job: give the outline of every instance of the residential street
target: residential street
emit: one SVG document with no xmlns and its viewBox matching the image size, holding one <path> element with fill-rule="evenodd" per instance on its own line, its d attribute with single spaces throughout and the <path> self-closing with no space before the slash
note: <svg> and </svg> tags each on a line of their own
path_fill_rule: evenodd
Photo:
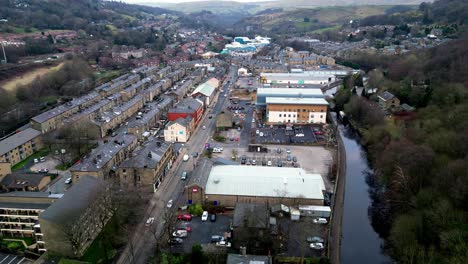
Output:
<svg viewBox="0 0 468 264">
<path fill-rule="evenodd" d="M 219 113 L 228 96 L 225 97 L 223 91 L 227 91 L 228 86 L 227 81 L 231 76 L 234 77 L 237 71 L 236 67 L 231 67 L 229 75 L 218 94 L 218 98 L 214 98 L 215 107 L 208 109 L 200 123 L 190 139 L 185 145 L 187 152 L 191 157 L 186 163 L 182 161 L 182 153 L 176 160 L 169 175 L 154 194 L 150 201 L 143 219 L 136 229 L 133 237 L 124 250 L 117 262 L 118 264 L 137 263 L 147 263 L 147 261 L 152 255 L 157 242 L 155 238 L 160 236 L 163 232 L 164 228 L 164 223 L 162 220 L 164 210 L 176 210 L 180 206 L 179 202 L 183 201 L 183 192 L 184 186 L 190 182 L 197 182 L 202 173 L 191 173 L 188 181 L 183 181 L 179 179 L 183 171 L 193 172 L 196 165 L 205 166 L 207 160 L 201 157 L 204 149 L 205 144 L 210 138 L 215 128 L 216 114 Z M 156 228 L 145 227 L 145 222 L 148 217 L 154 217 L 156 220 L 154 224 Z M 166 207 L 167 201 L 174 200 L 174 205 L 170 209 Z M 201 155 L 195 161 L 191 154 L 196 151 Z M 156 235 L 151 234 L 150 229 L 156 230 Z M 201 128 L 206 125 L 205 131 Z M 211 114 L 213 118 L 208 118 Z M 201 160 L 204 162 L 197 162 Z"/>
</svg>

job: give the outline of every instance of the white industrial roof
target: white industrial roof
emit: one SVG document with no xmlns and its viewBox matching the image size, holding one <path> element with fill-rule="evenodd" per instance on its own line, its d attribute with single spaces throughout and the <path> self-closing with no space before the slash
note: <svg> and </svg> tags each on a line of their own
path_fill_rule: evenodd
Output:
<svg viewBox="0 0 468 264">
<path fill-rule="evenodd" d="M 325 99 L 321 98 L 299 98 L 273 97 L 266 97 L 266 103 L 269 104 L 283 104 L 304 105 L 329 105 L 329 104 Z"/>
<path fill-rule="evenodd" d="M 257 88 L 257 95 L 316 95 L 322 97 L 323 97 L 323 93 L 321 89 L 307 88 Z"/>
<path fill-rule="evenodd" d="M 321 175 L 317 174 L 308 174 L 303 169 L 299 168 L 271 167 L 234 165 L 223 165 L 221 166 L 214 166 L 211 171 L 206 185 L 205 192 L 206 195 L 232 195 L 249 196 L 272 197 L 284 197 L 295 198 L 300 197 L 308 199 L 324 199 L 322 190 L 326 190 Z"/>
</svg>

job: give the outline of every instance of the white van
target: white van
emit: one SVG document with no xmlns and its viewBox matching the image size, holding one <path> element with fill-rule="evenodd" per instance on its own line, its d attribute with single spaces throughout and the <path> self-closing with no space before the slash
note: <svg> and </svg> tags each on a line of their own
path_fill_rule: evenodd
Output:
<svg viewBox="0 0 468 264">
<path fill-rule="evenodd" d="M 188 161 L 189 159 L 189 155 L 187 154 L 186 153 L 183 157 L 183 161 Z"/>
<path fill-rule="evenodd" d="M 314 220 L 313 218 L 313 223 L 318 224 L 327 224 L 327 222 L 328 224 L 327 219 L 323 218 L 315 218 Z"/>
</svg>

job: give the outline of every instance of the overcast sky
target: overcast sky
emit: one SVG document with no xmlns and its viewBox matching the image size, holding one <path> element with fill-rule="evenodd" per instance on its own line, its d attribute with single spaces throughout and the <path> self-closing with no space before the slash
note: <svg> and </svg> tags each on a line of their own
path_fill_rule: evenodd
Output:
<svg viewBox="0 0 468 264">
<path fill-rule="evenodd" d="M 208 1 L 206 0 L 123 0 L 123 2 L 132 3 L 150 3 L 148 2 L 157 3 L 172 3 L 189 2 L 204 1 Z M 227 1 L 246 2 L 251 2 L 270 1 L 277 1 L 275 0 L 217 0 L 220 1 Z"/>
</svg>

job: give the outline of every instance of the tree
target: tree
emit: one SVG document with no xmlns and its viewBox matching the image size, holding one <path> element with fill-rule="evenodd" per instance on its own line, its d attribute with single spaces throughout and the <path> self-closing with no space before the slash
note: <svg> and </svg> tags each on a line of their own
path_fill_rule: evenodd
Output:
<svg viewBox="0 0 468 264">
<path fill-rule="evenodd" d="M 195 244 L 192 246 L 191 259 L 191 263 L 204 263 L 204 253 L 200 244 Z"/>
</svg>

